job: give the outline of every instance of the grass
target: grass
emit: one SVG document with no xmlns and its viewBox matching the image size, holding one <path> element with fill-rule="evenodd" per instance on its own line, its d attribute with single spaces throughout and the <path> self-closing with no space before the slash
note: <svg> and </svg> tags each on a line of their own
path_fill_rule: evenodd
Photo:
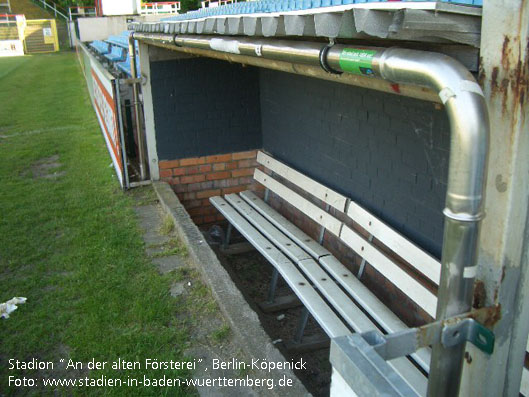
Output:
<svg viewBox="0 0 529 397">
<path fill-rule="evenodd" d="M 165 215 L 162 221 L 162 224 L 160 228 L 160 233 L 165 235 L 169 235 L 170 234 L 174 231 L 175 227 L 173 219 L 170 215 Z"/>
<path fill-rule="evenodd" d="M 184 258 L 188 255 L 187 247 L 183 244 L 176 238 L 171 238 L 168 242 L 154 245 L 150 245 L 149 248 L 161 248 L 161 251 L 156 253 L 152 255 L 153 258 L 160 257 L 165 257 L 174 255 L 178 255 Z"/>
<path fill-rule="evenodd" d="M 27 19 L 46 19 L 55 18 L 53 12 L 46 10 L 34 3 L 30 0 L 17 0 L 15 1 L 11 1 L 11 5 L 12 13 L 17 14 L 25 14 Z"/>
<path fill-rule="evenodd" d="M 91 360 L 111 362 L 119 358 L 142 362 L 148 358 L 162 360 L 184 360 L 183 348 L 190 341 L 186 328 L 174 326 L 180 303 L 168 295 L 172 276 L 160 276 L 146 256 L 133 209 L 135 197 L 122 193 L 110 164 L 110 159 L 90 102 L 83 78 L 74 53 L 62 53 L 0 60 L 0 303 L 16 296 L 25 296 L 29 300 L 6 320 L 0 320 L 0 395 L 21 393 L 31 395 L 54 394 L 52 389 L 16 389 L 8 385 L 8 376 L 40 377 L 43 372 L 8 370 L 8 359 L 54 361 L 64 358 L 86 363 Z M 93 395 L 184 395 L 194 392 L 179 388 L 115 388 L 73 388 L 72 394 Z M 106 369 L 83 372 L 83 376 L 97 378 L 103 375 L 109 377 L 187 377 L 188 373 L 181 371 L 130 370 L 117 372 L 107 365 Z M 65 175 L 52 179 L 36 178 L 30 170 L 43 159 L 57 155 Z"/>
<path fill-rule="evenodd" d="M 216 343 L 221 343 L 226 340 L 229 336 L 231 332 L 230 326 L 226 324 L 211 333 L 211 339 Z"/>
<path fill-rule="evenodd" d="M 217 313 L 219 308 L 209 289 L 201 280 L 196 270 L 188 267 L 182 267 L 177 270 L 174 277 L 175 281 L 188 281 L 191 288 L 189 294 L 183 298 L 183 307 L 188 308 L 186 315 L 190 321 L 195 321 L 201 316 L 205 317 L 209 314 Z"/>
</svg>

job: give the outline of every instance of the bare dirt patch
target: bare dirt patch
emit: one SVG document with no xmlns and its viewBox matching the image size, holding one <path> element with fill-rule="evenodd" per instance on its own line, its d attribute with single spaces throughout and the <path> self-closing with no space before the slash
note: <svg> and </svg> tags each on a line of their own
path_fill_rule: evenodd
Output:
<svg viewBox="0 0 529 397">
<path fill-rule="evenodd" d="M 30 166 L 32 177 L 34 178 L 55 179 L 65 175 L 67 171 L 57 171 L 56 169 L 63 165 L 59 162 L 59 155 L 54 155 L 46 158 L 42 158 Z"/>
</svg>

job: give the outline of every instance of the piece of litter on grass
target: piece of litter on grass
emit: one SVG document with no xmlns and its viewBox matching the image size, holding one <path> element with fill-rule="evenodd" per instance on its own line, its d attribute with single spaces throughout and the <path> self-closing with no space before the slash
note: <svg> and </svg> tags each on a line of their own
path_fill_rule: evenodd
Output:
<svg viewBox="0 0 529 397">
<path fill-rule="evenodd" d="M 285 314 L 281 314 L 277 316 L 277 320 L 280 321 L 284 319 L 285 318 Z"/>
<path fill-rule="evenodd" d="M 27 298 L 23 297 L 15 297 L 10 300 L 4 303 L 0 303 L 0 318 L 4 318 L 6 319 L 10 317 L 9 314 L 17 310 L 17 305 L 23 304 L 26 302 Z"/>
<path fill-rule="evenodd" d="M 271 343 L 274 345 L 278 344 L 279 343 L 283 342 L 282 339 L 279 339 L 275 340 Z"/>
<path fill-rule="evenodd" d="M 187 285 L 190 286 L 191 286 L 191 282 L 188 282 Z"/>
</svg>

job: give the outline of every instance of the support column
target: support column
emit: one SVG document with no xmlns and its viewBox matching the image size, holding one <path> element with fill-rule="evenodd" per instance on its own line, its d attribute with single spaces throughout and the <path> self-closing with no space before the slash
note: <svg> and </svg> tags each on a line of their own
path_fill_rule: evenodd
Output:
<svg viewBox="0 0 529 397">
<path fill-rule="evenodd" d="M 482 27 L 480 80 L 489 109 L 491 132 L 485 206 L 486 216 L 481 229 L 478 258 L 479 269 L 477 274 L 475 300 L 481 305 L 501 305 L 501 318 L 494 324 L 486 325 L 494 331 L 496 338 L 495 352 L 489 357 L 467 344 L 460 396 L 518 396 L 529 327 L 529 266 L 527 253 L 529 242 L 528 226 L 529 186 L 529 84 L 529 3 L 524 0 L 498 0 L 484 2 Z"/>
<path fill-rule="evenodd" d="M 149 166 L 151 180 L 159 180 L 158 153 L 157 155 L 155 128 L 153 104 L 151 87 L 150 64 L 149 46 L 139 41 L 139 48 L 140 68 L 142 77 L 144 80 L 142 87 L 142 93 L 144 117 L 145 129 L 145 137 L 147 152 L 147 159 Z"/>
</svg>

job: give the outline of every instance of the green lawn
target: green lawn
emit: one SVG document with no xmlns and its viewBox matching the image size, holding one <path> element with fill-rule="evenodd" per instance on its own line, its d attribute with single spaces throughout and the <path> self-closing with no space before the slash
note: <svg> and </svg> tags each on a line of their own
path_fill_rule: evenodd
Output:
<svg viewBox="0 0 529 397">
<path fill-rule="evenodd" d="M 41 395 L 54 393 L 53 389 L 8 387 L 8 376 L 40 377 L 46 372 L 8 370 L 8 359 L 54 361 L 64 358 L 86 363 L 92 359 L 111 362 L 119 357 L 132 361 L 149 358 L 161 360 L 184 360 L 182 350 L 189 339 L 186 330 L 174 323 L 179 303 L 169 296 L 170 276 L 160 276 L 147 258 L 134 213 L 134 198 L 120 190 L 85 85 L 75 54 L 62 53 L 0 60 L 0 303 L 19 295 L 29 300 L 6 320 L 0 320 L 0 396 L 16 393 Z M 175 388 L 96 388 L 72 389 L 74 394 L 133 395 L 185 395 L 187 390 Z M 135 377 L 188 376 L 182 371 L 116 371 L 108 368 L 77 374 L 92 377 Z M 52 172 L 66 172 L 57 178 L 43 178 L 34 173 L 40 163 L 54 156 L 61 165 Z"/>
</svg>

